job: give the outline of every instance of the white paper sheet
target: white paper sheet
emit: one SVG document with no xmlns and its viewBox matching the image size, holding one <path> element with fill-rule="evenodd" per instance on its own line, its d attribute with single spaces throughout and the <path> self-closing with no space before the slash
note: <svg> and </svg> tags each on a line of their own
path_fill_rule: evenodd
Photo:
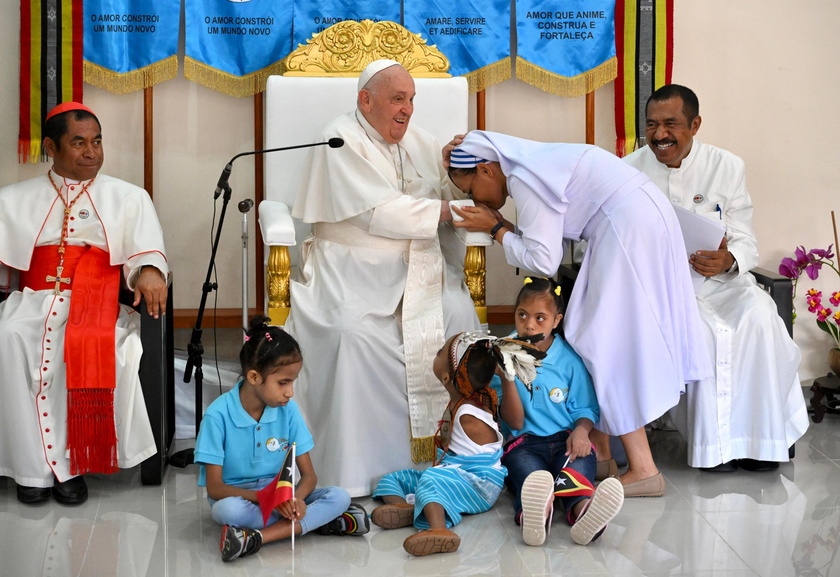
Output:
<svg viewBox="0 0 840 577">
<path fill-rule="evenodd" d="M 687 257 L 699 250 L 714 250 L 718 248 L 725 234 L 726 229 L 722 221 L 719 222 L 677 206 L 672 205 L 680 224 L 682 231 L 687 252 Z M 699 293 L 700 289 L 707 278 L 691 269 L 691 276 L 694 287 L 695 293 Z"/>
</svg>

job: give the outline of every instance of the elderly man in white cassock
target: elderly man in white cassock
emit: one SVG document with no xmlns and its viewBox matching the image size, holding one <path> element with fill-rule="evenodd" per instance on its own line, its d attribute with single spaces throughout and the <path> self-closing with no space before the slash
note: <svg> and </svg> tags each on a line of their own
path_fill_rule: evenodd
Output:
<svg viewBox="0 0 840 577">
<path fill-rule="evenodd" d="M 44 149 L 54 164 L 43 175 L 0 189 L 0 289 L 10 294 L 0 306 L 0 475 L 15 479 L 19 501 L 32 504 L 53 497 L 61 503 L 84 503 L 88 494 L 83 473 L 110 473 L 136 465 L 157 452 L 138 377 L 141 350 L 138 314 L 117 302 L 122 275 L 135 295 L 135 306 L 144 297 L 150 314 L 157 316 L 166 312 L 168 270 L 160 224 L 149 196 L 143 189 L 99 172 L 104 159 L 101 125 L 92 111 L 80 103 L 68 102 L 55 107 L 47 116 L 44 126 Z"/>
<path fill-rule="evenodd" d="M 456 198 L 441 162 L 439 142 L 429 133 L 410 124 L 416 87 L 409 73 L 394 60 L 379 60 L 368 65 L 359 78 L 357 109 L 334 120 L 323 131 L 324 138 L 343 137 L 346 146 L 335 150 L 314 147 L 308 177 L 294 207 L 293 216 L 313 225 L 313 234 L 301 248 L 300 279 L 291 283 L 291 312 L 286 328 L 298 339 L 306 361 L 299 378 L 298 401 L 310 423 L 318 450 L 312 453 L 321 484 L 343 486 L 352 496 L 369 495 L 381 474 L 427 462 L 434 456 L 433 437 L 448 397 L 432 372 L 432 360 L 447 337 L 457 332 L 478 328 L 479 323 L 457 262 L 448 263 L 444 255 L 448 243 L 458 242 L 448 222 L 452 219 L 448 200 Z"/>
</svg>

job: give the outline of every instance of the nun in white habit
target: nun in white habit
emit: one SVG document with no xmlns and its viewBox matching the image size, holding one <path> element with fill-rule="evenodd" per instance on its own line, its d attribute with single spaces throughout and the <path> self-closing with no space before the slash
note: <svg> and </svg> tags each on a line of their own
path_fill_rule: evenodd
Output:
<svg viewBox="0 0 840 577">
<path fill-rule="evenodd" d="M 712 374 L 692 286 L 683 238 L 673 209 L 648 177 L 602 149 L 586 144 L 541 143 L 490 132 L 472 131 L 451 154 L 449 173 L 454 184 L 482 205 L 455 211 L 465 219 L 455 225 L 486 232 L 503 245 L 508 264 L 553 277 L 563 257 L 563 239 L 589 242 L 564 319 L 565 338 L 585 362 L 594 383 L 602 415 L 596 427 L 602 434 L 593 435 L 600 459 L 609 458 L 608 435 L 619 435 L 628 457 L 628 470 L 620 476 L 627 496 L 662 496 L 666 485 L 653 460 L 644 427 L 676 404 L 686 385 Z M 509 195 L 516 204 L 518 228 L 503 219 L 498 211 Z"/>
</svg>

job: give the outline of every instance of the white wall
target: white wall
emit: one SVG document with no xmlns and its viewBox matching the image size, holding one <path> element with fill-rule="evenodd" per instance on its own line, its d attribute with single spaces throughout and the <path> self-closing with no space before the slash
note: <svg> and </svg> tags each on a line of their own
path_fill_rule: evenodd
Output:
<svg viewBox="0 0 840 577">
<path fill-rule="evenodd" d="M 693 87 L 700 99 L 703 122 L 698 138 L 732 151 L 746 160 L 749 186 L 755 205 L 755 226 L 762 252 L 760 265 L 775 270 L 781 257 L 791 255 L 795 246 L 824 247 L 833 242 L 829 210 L 840 212 L 840 196 L 834 188 L 837 134 L 840 124 L 834 99 L 840 91 L 836 60 L 840 4 L 832 0 L 815 0 L 804 5 L 776 0 L 680 0 L 675 9 L 675 57 L 673 81 Z M 209 260 L 214 187 L 222 168 L 235 153 L 253 149 L 253 100 L 227 97 L 179 77 L 154 88 L 155 154 L 154 195 L 177 280 L 175 297 L 178 308 L 197 308 Z M 584 98 L 560 99 L 513 79 L 487 90 L 487 128 L 537 140 L 584 141 Z M 106 149 L 104 172 L 142 185 L 143 93 L 119 96 L 86 85 L 85 101 L 102 120 Z M 0 113 L 5 120 L 0 127 L 0 186 L 45 172 L 48 165 L 17 165 L 19 5 L 15 2 L 0 6 L 0 46 L 6 56 L 0 63 Z M 253 198 L 253 160 L 249 156 L 236 161 L 230 183 L 234 192 L 225 223 L 217 262 L 219 273 L 218 307 L 240 306 L 240 215 L 235 206 L 240 199 Z M 801 378 L 809 378 L 827 373 L 828 337 L 818 331 L 800 296 L 811 284 L 826 291 L 840 289 L 840 279 L 826 275 L 815 283 L 804 282 L 798 301 L 800 317 L 794 332 L 804 354 Z M 504 262 L 499 247 L 489 249 L 488 303 L 510 304 L 521 282 Z M 614 108 L 612 84 L 596 92 L 596 144 L 614 150 Z"/>
</svg>

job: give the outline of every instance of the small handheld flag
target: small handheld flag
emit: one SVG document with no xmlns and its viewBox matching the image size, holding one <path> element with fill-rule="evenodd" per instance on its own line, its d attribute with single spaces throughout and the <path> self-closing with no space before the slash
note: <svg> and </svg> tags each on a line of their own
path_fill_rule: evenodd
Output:
<svg viewBox="0 0 840 577">
<path fill-rule="evenodd" d="M 591 496 L 594 492 L 594 486 L 586 477 L 576 470 L 569 468 L 563 468 L 559 473 L 555 479 L 555 497 Z"/>
<path fill-rule="evenodd" d="M 272 511 L 279 505 L 293 498 L 294 492 L 293 493 L 292 473 L 294 462 L 294 452 L 292 446 L 288 450 L 282 467 L 272 482 L 262 489 L 257 493 L 259 505 L 263 516 L 263 521 L 264 525 L 267 523 Z"/>
</svg>

